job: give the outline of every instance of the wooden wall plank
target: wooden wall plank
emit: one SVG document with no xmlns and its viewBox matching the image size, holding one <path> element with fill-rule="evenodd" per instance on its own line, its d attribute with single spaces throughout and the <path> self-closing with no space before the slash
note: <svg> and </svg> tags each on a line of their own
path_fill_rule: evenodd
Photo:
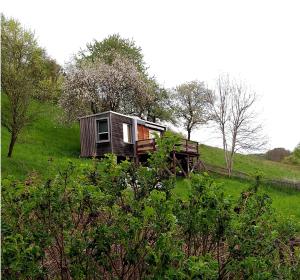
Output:
<svg viewBox="0 0 300 280">
<path fill-rule="evenodd" d="M 96 119 L 98 118 L 109 117 L 109 114 L 104 114 L 102 115 L 96 116 L 92 116 L 80 119 L 80 131 L 81 153 L 81 157 L 103 156 L 106 152 L 107 153 L 111 152 L 111 146 L 109 142 L 105 143 L 96 143 Z"/>
<path fill-rule="evenodd" d="M 129 124 L 132 127 L 133 123 L 133 122 L 132 118 L 124 116 L 117 114 L 111 113 L 111 130 L 112 147 L 113 153 L 117 155 L 118 156 L 123 156 L 134 157 L 134 151 L 135 143 L 125 143 L 123 139 L 123 123 Z M 132 133 L 133 133 L 133 129 L 132 129 Z"/>
<path fill-rule="evenodd" d="M 96 150 L 95 131 L 95 127 L 94 118 L 92 117 L 86 117 L 88 118 L 84 118 L 80 119 L 80 132 L 81 152 L 81 157 L 88 157 L 96 155 Z"/>
</svg>

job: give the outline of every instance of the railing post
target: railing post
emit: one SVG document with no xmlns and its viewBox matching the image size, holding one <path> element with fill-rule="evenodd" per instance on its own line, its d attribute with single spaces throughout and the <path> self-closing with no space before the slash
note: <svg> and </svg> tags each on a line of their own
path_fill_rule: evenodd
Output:
<svg viewBox="0 0 300 280">
<path fill-rule="evenodd" d="M 138 151 L 138 141 L 136 141 L 135 144 L 135 152 L 136 160 L 135 161 L 137 166 L 139 164 Z"/>
<path fill-rule="evenodd" d="M 189 178 L 190 168 L 190 157 L 188 153 L 187 158 L 187 174 Z"/>
<path fill-rule="evenodd" d="M 173 172 L 176 177 L 176 169 L 175 158 L 176 160 L 175 150 L 173 150 Z"/>
</svg>

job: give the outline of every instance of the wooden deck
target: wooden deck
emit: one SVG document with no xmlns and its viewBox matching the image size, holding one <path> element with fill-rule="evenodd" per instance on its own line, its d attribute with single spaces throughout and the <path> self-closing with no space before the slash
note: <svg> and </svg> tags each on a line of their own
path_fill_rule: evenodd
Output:
<svg viewBox="0 0 300 280">
<path fill-rule="evenodd" d="M 198 148 L 198 142 L 185 139 L 181 139 L 181 141 L 174 150 L 178 154 L 184 154 L 193 156 L 197 156 L 199 155 Z M 136 141 L 136 154 L 139 155 L 146 154 L 150 152 L 154 152 L 156 149 L 157 145 L 155 139 L 145 139 L 147 140 L 142 140 Z"/>
</svg>

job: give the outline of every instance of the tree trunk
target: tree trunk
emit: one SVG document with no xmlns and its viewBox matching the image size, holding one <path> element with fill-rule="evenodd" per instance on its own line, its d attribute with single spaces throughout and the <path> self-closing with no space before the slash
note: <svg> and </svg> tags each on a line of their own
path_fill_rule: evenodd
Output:
<svg viewBox="0 0 300 280">
<path fill-rule="evenodd" d="M 233 160 L 231 157 L 228 162 L 227 171 L 228 169 L 228 177 L 231 177 L 232 173 L 232 170 Z"/>
<path fill-rule="evenodd" d="M 17 139 L 17 135 L 13 132 L 12 131 L 11 138 L 9 148 L 7 157 L 9 157 L 9 159 L 12 155 L 13 149 Z"/>
<path fill-rule="evenodd" d="M 222 128 L 222 135 L 223 143 L 223 147 L 225 162 L 229 178 L 231 175 L 230 161 L 227 149 L 227 144 L 225 134 L 224 128 Z"/>
<path fill-rule="evenodd" d="M 96 106 L 94 102 L 91 102 L 91 110 L 93 114 L 96 114 L 97 112 Z"/>
<path fill-rule="evenodd" d="M 188 135 L 188 140 L 190 140 L 191 133 L 191 129 L 187 129 Z"/>
</svg>

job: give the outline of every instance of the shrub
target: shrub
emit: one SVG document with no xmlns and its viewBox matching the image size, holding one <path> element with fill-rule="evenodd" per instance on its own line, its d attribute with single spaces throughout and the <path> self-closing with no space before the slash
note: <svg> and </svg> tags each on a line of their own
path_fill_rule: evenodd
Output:
<svg viewBox="0 0 300 280">
<path fill-rule="evenodd" d="M 8 178 L 2 181 L 3 210 L 2 215 L 2 276 L 6 279 L 41 279 L 46 278 L 57 279 L 247 279 L 297 279 L 299 275 L 299 252 L 291 250 L 288 244 L 295 234 L 293 222 L 278 220 L 271 209 L 271 200 L 267 195 L 259 194 L 252 188 L 243 192 L 236 203 L 227 200 L 214 180 L 206 174 L 202 175 L 196 174 L 191 177 L 192 192 L 187 201 L 176 200 L 172 195 L 172 188 L 175 183 L 173 176 L 167 177 L 158 168 L 148 168 L 137 166 L 127 161 L 117 164 L 115 156 L 109 155 L 101 161 L 95 160 L 93 166 L 83 165 L 79 166 L 69 163 L 56 176 L 51 176 L 44 182 L 35 175 L 24 183 Z"/>
<path fill-rule="evenodd" d="M 267 151 L 265 155 L 265 158 L 268 160 L 280 162 L 281 161 L 286 157 L 288 157 L 291 153 L 290 151 L 283 148 L 274 148 L 274 149 Z"/>
<path fill-rule="evenodd" d="M 284 162 L 289 164 L 300 165 L 300 142 L 295 148 L 291 155 L 286 157 L 284 160 Z"/>
</svg>

